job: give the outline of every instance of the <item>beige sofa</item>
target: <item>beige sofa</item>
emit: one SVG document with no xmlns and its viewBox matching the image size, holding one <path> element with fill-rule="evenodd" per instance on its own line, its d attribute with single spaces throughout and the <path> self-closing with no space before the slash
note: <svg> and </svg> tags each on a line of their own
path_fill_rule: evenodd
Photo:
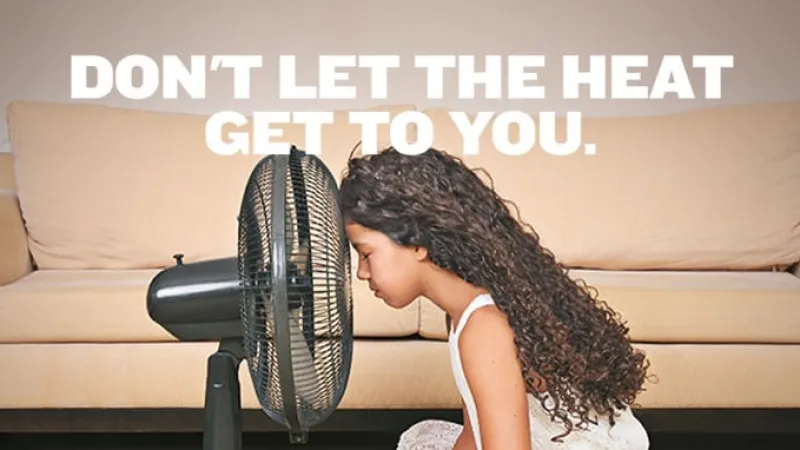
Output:
<svg viewBox="0 0 800 450">
<path fill-rule="evenodd" d="M 506 156 L 493 150 L 488 132 L 481 141 L 480 155 L 465 157 L 468 164 L 488 169 L 502 195 L 510 197 L 574 276 L 585 280 L 628 320 L 633 340 L 647 352 L 656 380 L 639 399 L 644 410 L 750 409 L 791 410 L 800 406 L 800 283 L 795 264 L 800 256 L 800 102 L 720 107 L 654 117 L 584 119 L 583 140 L 596 143 L 596 156 L 553 157 L 537 149 L 524 156 Z M 205 116 L 131 110 L 88 105 L 18 102 L 8 105 L 7 115 L 12 154 L 0 154 L 0 399 L 5 429 L 22 426 L 11 419 L 36 410 L 197 410 L 203 407 L 206 361 L 216 343 L 178 343 L 149 318 L 144 304 L 147 285 L 159 269 L 173 264 L 172 254 L 184 252 L 186 262 L 235 255 L 237 213 L 244 183 L 259 155 L 218 157 L 205 146 Z M 354 278 L 356 343 L 350 384 L 340 407 L 344 411 L 457 410 L 460 403 L 449 369 L 443 315 L 423 299 L 403 310 L 392 310 L 371 296 L 366 286 Z M 322 157 L 338 175 L 361 133 L 342 110 L 324 133 Z M 435 145 L 460 155 L 461 141 L 445 110 L 426 110 L 435 123 Z M 244 365 L 241 372 L 243 408 L 259 408 Z M 304 147 L 303 129 L 288 125 L 284 138 Z M 413 105 L 392 105 L 391 114 L 416 109 Z M 380 143 L 387 144 L 387 129 L 381 129 Z"/>
</svg>

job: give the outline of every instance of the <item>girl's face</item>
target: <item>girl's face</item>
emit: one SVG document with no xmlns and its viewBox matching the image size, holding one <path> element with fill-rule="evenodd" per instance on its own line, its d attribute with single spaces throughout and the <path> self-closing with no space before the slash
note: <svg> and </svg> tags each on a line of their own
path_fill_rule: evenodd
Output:
<svg viewBox="0 0 800 450">
<path fill-rule="evenodd" d="M 409 305 L 421 295 L 423 285 L 421 276 L 424 266 L 423 262 L 428 253 L 423 249 L 417 249 L 400 246 L 393 241 L 384 233 L 361 226 L 357 224 L 349 223 L 346 227 L 346 233 L 358 254 L 357 277 L 361 280 L 368 282 L 370 288 L 375 296 L 381 299 L 390 307 L 400 309 Z"/>
</svg>

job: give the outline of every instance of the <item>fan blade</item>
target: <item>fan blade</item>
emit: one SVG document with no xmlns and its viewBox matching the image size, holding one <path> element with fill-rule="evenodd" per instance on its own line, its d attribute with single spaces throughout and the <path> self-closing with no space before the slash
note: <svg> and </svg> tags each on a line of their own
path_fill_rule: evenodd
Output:
<svg viewBox="0 0 800 450">
<path fill-rule="evenodd" d="M 292 364 L 295 387 L 299 398 L 307 405 L 313 405 L 317 402 L 320 389 L 320 381 L 314 358 L 304 336 L 303 329 L 300 317 L 302 310 L 290 311 L 289 318 L 289 326 L 292 343 Z"/>
</svg>

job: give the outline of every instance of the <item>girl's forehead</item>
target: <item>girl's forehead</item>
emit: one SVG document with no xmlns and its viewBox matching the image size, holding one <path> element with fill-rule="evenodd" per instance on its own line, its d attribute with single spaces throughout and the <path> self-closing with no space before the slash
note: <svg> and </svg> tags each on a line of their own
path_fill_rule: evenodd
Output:
<svg viewBox="0 0 800 450">
<path fill-rule="evenodd" d="M 354 245 L 381 245 L 382 242 L 387 241 L 389 237 L 379 231 L 375 230 L 356 224 L 346 224 L 346 232 L 350 241 Z"/>
<path fill-rule="evenodd" d="M 350 223 L 345 226 L 346 232 L 351 240 L 358 241 L 353 244 L 366 241 L 370 239 L 372 233 L 376 233 L 375 232 L 367 228 L 355 223 Z"/>
</svg>

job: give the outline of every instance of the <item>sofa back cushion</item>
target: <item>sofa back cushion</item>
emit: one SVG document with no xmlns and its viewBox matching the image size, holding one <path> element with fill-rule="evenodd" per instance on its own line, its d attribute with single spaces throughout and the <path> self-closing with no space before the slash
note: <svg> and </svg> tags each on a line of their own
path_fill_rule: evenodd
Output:
<svg viewBox="0 0 800 450">
<path fill-rule="evenodd" d="M 187 262 L 218 257 L 235 256 L 237 251 L 237 217 L 245 184 L 260 155 L 218 156 L 208 149 L 205 139 L 205 124 L 208 116 L 115 108 L 98 105 L 18 102 L 7 107 L 9 135 L 16 160 L 16 175 L 20 202 L 28 230 L 30 251 L 40 269 L 110 269 L 155 268 L 173 264 L 172 254 L 184 252 Z M 345 166 L 348 154 L 361 138 L 360 126 L 348 124 L 347 111 L 336 112 L 335 124 L 324 127 L 322 158 L 337 178 Z M 304 149 L 305 131 L 302 125 L 284 125 L 282 141 L 290 141 Z M 415 107 L 399 105 L 374 109 L 388 111 L 393 115 Z M 381 145 L 388 145 L 388 127 L 381 127 L 378 138 Z"/>
<path fill-rule="evenodd" d="M 547 247 L 567 266 L 603 269 L 755 269 L 788 264 L 800 259 L 800 101 L 719 107 L 659 116 L 620 118 L 583 118 L 582 141 L 596 144 L 596 155 L 549 156 L 538 146 L 522 156 L 509 156 L 498 152 L 492 143 L 491 122 L 481 137 L 478 156 L 463 156 L 469 166 L 486 168 L 501 194 L 517 203 L 522 218 L 534 227 Z M 427 109 L 435 124 L 435 146 L 462 157 L 463 140 L 445 109 Z M 565 120 L 557 121 L 559 140 L 565 137 Z M 516 128 L 511 127 L 511 141 L 518 139 Z"/>
<path fill-rule="evenodd" d="M 522 218 L 531 223 L 560 261 L 571 267 L 607 269 L 758 269 L 800 261 L 800 107 L 800 101 L 719 107 L 659 116 L 620 118 L 583 118 L 583 141 L 596 144 L 597 155 L 549 156 L 538 147 L 523 156 L 507 156 L 494 149 L 490 130 L 482 134 L 479 156 L 464 156 L 468 165 L 488 169 L 500 193 L 518 204 Z M 185 253 L 187 261 L 235 255 L 237 217 L 243 187 L 259 155 L 218 157 L 205 147 L 205 116 L 123 109 L 89 105 L 19 102 L 8 106 L 9 133 L 15 158 L 16 178 L 31 254 L 41 269 L 99 268 L 112 269 L 161 267 L 172 264 L 171 254 Z M 360 137 L 360 127 L 347 124 L 346 112 L 338 112 L 335 125 L 325 128 L 322 158 L 338 178 L 348 154 Z M 426 110 L 434 121 L 436 146 L 461 155 L 462 139 L 444 109 Z M 305 139 L 302 126 L 285 126 L 284 137 L 302 147 Z M 414 109 L 410 104 L 381 108 L 393 114 Z M 378 137 L 382 145 L 388 144 L 388 132 L 382 127 Z M 558 136 L 564 136 L 564 120 L 558 121 Z"/>
</svg>

